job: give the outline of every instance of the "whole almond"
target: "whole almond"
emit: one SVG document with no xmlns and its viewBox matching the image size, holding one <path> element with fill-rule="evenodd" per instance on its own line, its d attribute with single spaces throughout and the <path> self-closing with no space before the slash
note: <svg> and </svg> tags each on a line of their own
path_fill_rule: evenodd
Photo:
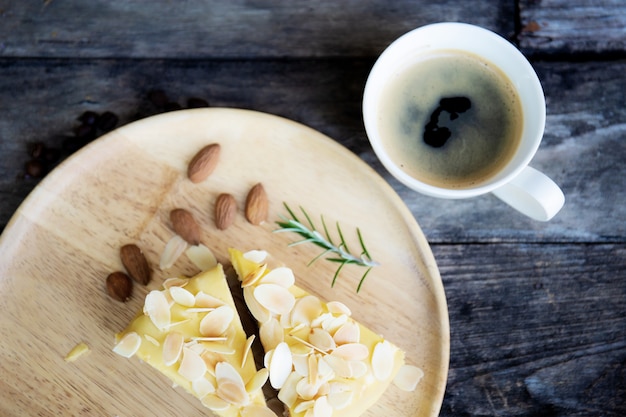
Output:
<svg viewBox="0 0 626 417">
<path fill-rule="evenodd" d="M 184 209 L 177 208 L 170 212 L 170 219 L 175 232 L 191 245 L 198 245 L 200 242 L 200 235 L 201 237 L 200 229 L 195 219 L 191 213 Z"/>
<path fill-rule="evenodd" d="M 137 282 L 143 285 L 147 285 L 150 281 L 152 272 L 149 266 L 146 258 L 140 248 L 134 244 L 126 244 L 120 250 L 120 255 L 122 263 L 130 276 L 132 278 Z"/>
<path fill-rule="evenodd" d="M 187 173 L 189 179 L 194 183 L 198 183 L 206 179 L 215 169 L 217 165 L 221 148 L 219 144 L 215 143 L 206 146 L 196 153 L 196 154 L 189 163 Z"/>
<path fill-rule="evenodd" d="M 221 230 L 227 229 L 234 221 L 237 210 L 237 206 L 235 198 L 231 194 L 223 193 L 218 196 L 216 200 L 214 209 L 215 223 L 217 228 Z"/>
<path fill-rule="evenodd" d="M 268 197 L 262 184 L 258 183 L 248 193 L 245 206 L 245 216 L 248 221 L 254 225 L 258 225 L 262 223 L 267 219 L 268 213 Z"/>
<path fill-rule="evenodd" d="M 107 292 L 109 296 L 118 301 L 124 302 L 131 296 L 133 284 L 131 279 L 128 275 L 121 271 L 117 271 L 112 273 L 107 276 L 106 281 Z"/>
</svg>

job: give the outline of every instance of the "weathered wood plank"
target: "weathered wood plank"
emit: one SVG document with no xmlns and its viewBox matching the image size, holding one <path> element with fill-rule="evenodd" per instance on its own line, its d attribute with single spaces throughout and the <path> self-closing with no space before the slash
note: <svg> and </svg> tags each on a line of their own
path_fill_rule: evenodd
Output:
<svg viewBox="0 0 626 417">
<path fill-rule="evenodd" d="M 528 245 L 432 245 L 441 272 L 448 300 L 451 332 L 451 363 L 447 389 L 441 416 L 548 416 L 623 416 L 626 412 L 626 316 L 623 304 L 626 297 L 626 245 L 619 245 Z"/>
<path fill-rule="evenodd" d="M 519 4 L 521 28 L 518 38 L 521 49 L 527 53 L 555 54 L 584 53 L 597 53 L 624 56 L 626 49 L 626 3 L 622 0 L 554 0 L 547 1 L 521 0 Z"/>
<path fill-rule="evenodd" d="M 276 114 L 304 123 L 334 138 L 359 155 L 389 180 L 410 208 L 431 242 L 452 241 L 541 241 L 622 242 L 626 241 L 626 164 L 626 104 L 623 92 L 626 88 L 626 61 L 599 63 L 537 63 L 536 68 L 545 87 L 548 105 L 547 135 L 531 165 L 544 171 L 563 187 L 566 197 L 565 208 L 549 223 L 534 222 L 518 214 L 493 197 L 487 196 L 461 201 L 440 200 L 419 195 L 394 181 L 379 164 L 372 152 L 363 129 L 360 106 L 362 90 L 373 60 L 337 60 L 273 61 L 179 61 L 105 60 L 94 61 L 36 60 L 0 60 L 0 224 L 4 225 L 33 185 L 33 181 L 17 178 L 28 158 L 26 150 L 28 143 L 41 140 L 52 146 L 60 146 L 62 140 L 54 137 L 69 134 L 78 123 L 75 119 L 85 110 L 117 112 L 123 123 L 154 112 L 145 98 L 150 89 L 161 88 L 182 105 L 188 97 L 204 97 L 213 106 L 241 107 Z"/>
<path fill-rule="evenodd" d="M 387 0 L 303 1 L 276 2 L 271 0 L 241 1 L 196 0 L 181 2 L 166 0 L 131 2 L 125 0 L 97 1 L 24 0 L 0 2 L 0 56 L 30 57 L 200 58 L 360 56 L 376 56 L 394 39 L 405 32 L 424 24 L 447 20 L 475 23 L 509 36 L 514 34 L 514 2 L 502 0 L 475 0 L 471 2 L 448 0 L 433 2 L 422 0 L 396 0 L 391 4 Z"/>
</svg>

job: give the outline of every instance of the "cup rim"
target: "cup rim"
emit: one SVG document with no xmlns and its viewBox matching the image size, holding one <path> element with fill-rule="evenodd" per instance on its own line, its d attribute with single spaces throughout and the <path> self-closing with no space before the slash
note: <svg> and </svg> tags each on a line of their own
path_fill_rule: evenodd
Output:
<svg viewBox="0 0 626 417">
<path fill-rule="evenodd" d="M 454 22 L 440 22 L 419 27 L 404 34 L 395 40 L 383 51 L 374 64 L 368 76 L 364 89 L 362 107 L 364 125 L 368 139 L 376 155 L 386 169 L 397 179 L 409 188 L 427 195 L 444 198 L 466 198 L 481 195 L 492 191 L 509 182 L 523 170 L 534 156 L 540 144 L 544 132 L 546 112 L 545 97 L 537 74 L 527 59 L 515 46 L 498 34 L 482 27 L 466 23 Z M 397 56 L 407 55 L 407 51 L 422 54 L 429 51 L 444 50 L 463 50 L 483 56 L 470 46 L 472 36 L 481 36 L 506 54 L 513 61 L 506 67 L 525 75 L 514 79 L 500 63 L 493 63 L 507 74 L 517 90 L 524 109 L 532 107 L 533 130 L 529 130 L 529 123 L 525 113 L 523 125 L 522 140 L 513 158 L 495 175 L 475 186 L 455 189 L 438 187 L 421 181 L 409 175 L 395 163 L 384 148 L 378 131 L 377 114 L 377 100 L 391 75 L 388 71 L 389 66 L 396 69 L 402 66 Z M 428 35 L 446 32 L 448 36 L 452 30 L 462 40 L 456 46 L 435 46 L 439 43 L 436 38 L 429 42 L 425 42 Z M 412 59 L 404 57 L 404 64 Z M 489 62 L 494 60 L 485 57 Z"/>
</svg>

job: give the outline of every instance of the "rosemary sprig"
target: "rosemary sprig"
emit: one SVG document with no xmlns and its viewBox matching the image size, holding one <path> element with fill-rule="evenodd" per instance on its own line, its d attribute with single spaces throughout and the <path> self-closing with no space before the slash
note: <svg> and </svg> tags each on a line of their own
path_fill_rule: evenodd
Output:
<svg viewBox="0 0 626 417">
<path fill-rule="evenodd" d="M 301 206 L 300 209 L 304 218 L 304 223 L 299 219 L 291 208 L 285 202 L 283 204 L 290 216 L 280 215 L 280 220 L 275 223 L 281 228 L 274 231 L 275 233 L 286 232 L 293 232 L 298 234 L 304 238 L 298 241 L 293 242 L 288 246 L 294 246 L 306 243 L 311 243 L 324 249 L 320 254 L 310 261 L 308 265 L 312 264 L 319 259 L 329 254 L 333 254 L 324 259 L 340 264 L 334 275 L 332 280 L 331 287 L 334 286 L 343 267 L 349 264 L 353 264 L 367 268 L 360 280 L 356 291 L 359 292 L 366 278 L 373 267 L 380 264 L 372 259 L 366 247 L 361 233 L 359 227 L 356 230 L 361 249 L 361 253 L 357 256 L 352 254 L 348 247 L 338 221 L 336 227 L 339 241 L 336 245 L 330 233 L 323 216 L 320 215 L 323 232 L 323 234 L 318 231 L 314 223 L 306 211 Z"/>
</svg>

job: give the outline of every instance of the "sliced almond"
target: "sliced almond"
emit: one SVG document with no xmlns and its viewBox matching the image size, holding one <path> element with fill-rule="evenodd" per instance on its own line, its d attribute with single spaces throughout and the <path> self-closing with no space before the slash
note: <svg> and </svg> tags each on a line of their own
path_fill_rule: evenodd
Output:
<svg viewBox="0 0 626 417">
<path fill-rule="evenodd" d="M 200 228 L 191 212 L 185 209 L 178 208 L 170 211 L 170 219 L 173 229 L 177 235 L 181 236 L 185 241 L 192 245 L 196 245 L 200 244 L 201 234 Z"/>
<path fill-rule="evenodd" d="M 267 264 L 261 264 L 242 279 L 241 284 L 242 287 L 247 287 L 256 284 L 260 280 L 264 273 L 267 267 Z"/>
<path fill-rule="evenodd" d="M 182 353 L 184 342 L 184 337 L 182 333 L 176 332 L 170 332 L 166 337 L 163 344 L 162 355 L 163 361 L 166 366 L 170 366 L 176 363 L 179 359 Z"/>
<path fill-rule="evenodd" d="M 121 356 L 128 358 L 132 357 L 139 349 L 142 341 L 140 336 L 134 332 L 130 332 L 125 335 L 113 348 L 113 352 Z"/>
<path fill-rule="evenodd" d="M 352 370 L 347 361 L 339 356 L 328 355 L 321 358 L 320 361 L 325 361 L 333 370 L 338 377 L 343 378 L 352 378 Z"/>
<path fill-rule="evenodd" d="M 194 183 L 199 183 L 206 179 L 215 169 L 218 163 L 221 147 L 219 144 L 215 143 L 206 146 L 199 150 L 190 161 L 188 166 L 187 173 L 188 178 Z"/>
<path fill-rule="evenodd" d="M 267 381 L 269 377 L 269 372 L 267 368 L 263 368 L 256 372 L 255 374 L 246 385 L 246 390 L 250 395 L 254 395 L 258 390 L 260 390 Z"/>
<path fill-rule="evenodd" d="M 203 377 L 207 370 L 207 366 L 201 356 L 196 352 L 189 348 L 183 348 L 182 359 L 178 371 L 181 376 L 189 381 L 194 381 L 199 379 Z"/>
<path fill-rule="evenodd" d="M 260 281 L 262 283 L 270 283 L 277 284 L 285 288 L 289 288 L 295 284 L 295 277 L 293 272 L 290 268 L 284 267 L 279 267 L 272 270 L 263 276 Z"/>
<path fill-rule="evenodd" d="M 188 247 L 188 243 L 179 235 L 174 235 L 168 242 L 165 247 L 160 259 L 159 266 L 161 270 L 165 270 L 171 268 L 178 259 L 185 251 Z"/>
<path fill-rule="evenodd" d="M 291 313 L 291 325 L 296 326 L 303 324 L 310 325 L 315 318 L 319 317 L 322 311 L 322 305 L 320 299 L 312 295 L 307 295 L 297 300 Z"/>
<path fill-rule="evenodd" d="M 225 305 L 224 301 L 209 294 L 199 291 L 195 297 L 195 302 L 194 306 L 198 308 L 216 308 Z"/>
<path fill-rule="evenodd" d="M 337 345 L 340 345 L 350 343 L 358 343 L 360 340 L 360 328 L 358 324 L 352 321 L 348 321 L 338 328 L 336 332 L 334 333 L 333 338 Z"/>
<path fill-rule="evenodd" d="M 261 250 L 252 250 L 243 254 L 243 257 L 246 259 L 256 263 L 259 264 L 263 263 L 267 257 L 268 254 L 267 251 Z"/>
<path fill-rule="evenodd" d="M 369 352 L 368 347 L 360 343 L 349 343 L 343 345 L 337 346 L 337 348 L 332 351 L 331 355 L 336 356 L 342 358 L 346 360 L 365 360 L 369 356 Z"/>
<path fill-rule="evenodd" d="M 279 391 L 277 396 L 280 401 L 288 407 L 293 407 L 296 402 L 298 398 L 298 394 L 296 390 L 296 386 L 302 378 L 301 376 L 294 372 L 292 372 L 288 377 Z"/>
<path fill-rule="evenodd" d="M 293 363 L 292 354 L 286 342 L 282 342 L 275 348 L 270 361 L 268 369 L 269 371 L 269 378 L 271 386 L 275 389 L 280 389 L 291 373 Z"/>
<path fill-rule="evenodd" d="M 213 342 L 208 341 L 201 344 L 205 351 L 207 351 L 224 355 L 232 355 L 237 351 L 233 348 L 223 343 Z"/>
<path fill-rule="evenodd" d="M 237 211 L 237 203 L 234 197 L 230 194 L 226 193 L 221 193 L 216 199 L 214 207 L 214 219 L 216 227 L 220 230 L 225 230 L 234 222 Z"/>
<path fill-rule="evenodd" d="M 246 199 L 245 208 L 245 217 L 251 224 L 258 225 L 267 220 L 269 205 L 266 191 L 261 183 L 257 183 L 249 192 Z"/>
<path fill-rule="evenodd" d="M 388 380 L 393 370 L 394 358 L 394 351 L 392 345 L 386 340 L 376 344 L 373 350 L 371 362 L 373 375 L 380 381 Z"/>
<path fill-rule="evenodd" d="M 146 258 L 140 248 L 134 244 L 128 244 L 121 247 L 120 252 L 120 257 L 122 262 L 128 273 L 134 280 L 143 285 L 147 285 L 151 278 L 152 272 Z"/>
<path fill-rule="evenodd" d="M 203 244 L 197 245 L 190 245 L 185 253 L 194 265 L 202 271 L 205 271 L 214 268 L 218 263 L 215 256 L 211 250 Z"/>
<path fill-rule="evenodd" d="M 297 404 L 293 409 L 294 413 L 301 413 L 313 408 L 315 404 L 315 400 L 306 400 L 308 401 L 303 401 Z"/>
<path fill-rule="evenodd" d="M 201 378 L 192 382 L 192 389 L 197 397 L 201 399 L 207 395 L 215 392 L 215 388 L 213 384 L 206 378 Z"/>
<path fill-rule="evenodd" d="M 354 396 L 354 392 L 350 391 L 345 391 L 341 392 L 329 393 L 327 397 L 329 405 L 335 410 L 341 410 L 350 405 Z"/>
<path fill-rule="evenodd" d="M 400 368 L 393 381 L 396 386 L 402 390 L 410 392 L 415 390 L 418 384 L 424 376 L 423 370 L 418 367 L 411 365 L 404 365 L 400 367 Z"/>
<path fill-rule="evenodd" d="M 182 287 L 173 286 L 169 290 L 170 295 L 171 295 L 173 300 L 178 304 L 187 307 L 191 307 L 195 305 L 195 296 L 189 291 Z"/>
<path fill-rule="evenodd" d="M 203 397 L 201 401 L 203 405 L 210 409 L 214 411 L 223 411 L 229 408 L 231 405 L 230 403 L 222 399 L 215 394 L 210 393 Z"/>
<path fill-rule="evenodd" d="M 244 405 L 249 401 L 249 396 L 246 391 L 244 383 L 241 376 L 233 366 L 227 362 L 218 362 L 215 367 L 215 373 L 217 384 L 217 395 L 221 398 L 233 404 Z"/>
<path fill-rule="evenodd" d="M 261 284 L 254 289 L 254 296 L 261 306 L 273 313 L 281 315 L 289 313 L 295 304 L 295 297 L 285 288 L 276 284 Z"/>
<path fill-rule="evenodd" d="M 367 365 L 364 361 L 358 360 L 354 360 L 352 361 L 347 361 L 349 367 L 351 371 L 352 378 L 358 379 L 366 375 L 368 371 L 369 370 Z"/>
<path fill-rule="evenodd" d="M 183 287 L 187 285 L 189 281 L 188 279 L 181 278 L 177 277 L 173 277 L 165 280 L 162 285 L 164 289 L 168 289 L 172 287 Z"/>
<path fill-rule="evenodd" d="M 242 368 L 244 368 L 247 358 L 249 355 L 251 348 L 256 336 L 253 333 L 246 341 L 246 345 L 245 343 L 242 356 L 241 367 Z"/>
<path fill-rule="evenodd" d="M 155 346 L 158 347 L 160 346 L 160 342 L 156 339 L 148 334 L 144 334 L 143 337 L 149 342 Z"/>
<path fill-rule="evenodd" d="M 264 350 L 266 352 L 273 349 L 280 343 L 284 341 L 284 333 L 283 329 L 278 320 L 272 317 L 267 321 L 259 326 L 259 332 L 260 340 Z"/>
<path fill-rule="evenodd" d="M 304 400 L 313 400 L 318 393 L 320 387 L 316 384 L 309 381 L 308 378 L 302 378 L 296 385 L 296 391 L 299 397 Z"/>
<path fill-rule="evenodd" d="M 271 315 L 268 309 L 262 306 L 257 300 L 254 295 L 254 287 L 249 286 L 244 288 L 243 289 L 244 300 L 250 312 L 253 316 L 259 323 L 263 323 L 270 319 Z"/>
<path fill-rule="evenodd" d="M 330 313 L 335 314 L 344 314 L 348 316 L 351 316 L 351 311 L 345 304 L 338 301 L 331 301 L 327 303 L 327 307 Z"/>
<path fill-rule="evenodd" d="M 331 417 L 333 413 L 333 408 L 328 402 L 327 396 L 321 396 L 315 400 L 315 404 L 313 408 L 314 411 L 313 416 L 316 417 Z"/>
<path fill-rule="evenodd" d="M 309 342 L 319 350 L 323 352 L 327 352 L 336 348 L 336 344 L 332 336 L 325 330 L 318 328 L 314 328 L 309 335 Z"/>
<path fill-rule="evenodd" d="M 241 412 L 240 410 L 241 417 L 277 417 L 275 413 L 267 407 L 257 404 L 249 404 L 242 408 Z"/>
<path fill-rule="evenodd" d="M 223 305 L 208 313 L 205 316 L 200 323 L 200 332 L 202 336 L 213 337 L 221 336 L 227 330 L 235 315 L 233 309 L 227 305 Z"/>
<path fill-rule="evenodd" d="M 171 321 L 171 313 L 169 303 L 162 291 L 154 290 L 148 293 L 145 300 L 143 310 L 144 314 L 146 314 L 157 328 L 162 331 L 166 330 L 170 327 Z"/>
</svg>

